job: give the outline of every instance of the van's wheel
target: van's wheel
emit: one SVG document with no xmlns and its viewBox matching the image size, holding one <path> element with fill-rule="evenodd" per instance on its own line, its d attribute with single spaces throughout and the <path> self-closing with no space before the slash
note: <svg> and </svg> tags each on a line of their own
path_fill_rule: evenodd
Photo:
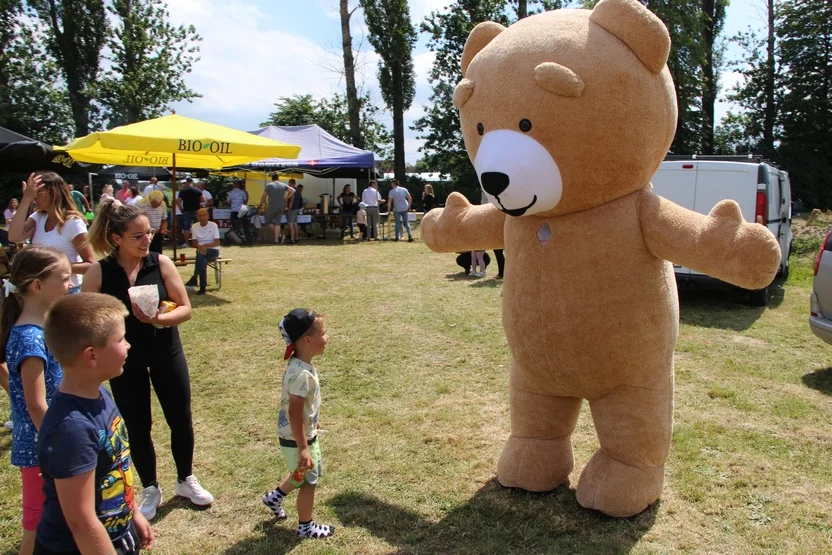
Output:
<svg viewBox="0 0 832 555">
<path fill-rule="evenodd" d="M 769 287 L 758 290 L 749 291 L 749 301 L 752 306 L 756 306 L 760 307 L 768 305 L 769 297 Z"/>
</svg>

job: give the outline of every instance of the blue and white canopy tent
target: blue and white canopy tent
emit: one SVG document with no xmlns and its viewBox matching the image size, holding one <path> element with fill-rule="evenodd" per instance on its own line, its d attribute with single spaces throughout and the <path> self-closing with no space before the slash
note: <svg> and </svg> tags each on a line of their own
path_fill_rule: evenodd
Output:
<svg viewBox="0 0 832 555">
<path fill-rule="evenodd" d="M 376 156 L 373 152 L 356 148 L 341 141 L 315 124 L 303 126 L 269 126 L 250 132 L 256 135 L 301 146 L 301 150 L 297 159 L 269 158 L 241 166 L 238 168 L 265 172 L 279 171 L 286 172 L 303 173 L 322 178 L 375 178 Z"/>
</svg>

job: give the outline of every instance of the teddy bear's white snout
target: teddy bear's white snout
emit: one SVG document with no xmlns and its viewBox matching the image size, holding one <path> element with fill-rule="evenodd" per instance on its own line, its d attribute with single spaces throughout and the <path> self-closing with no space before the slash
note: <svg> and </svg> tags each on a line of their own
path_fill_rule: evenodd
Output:
<svg viewBox="0 0 832 555">
<path fill-rule="evenodd" d="M 562 179 L 557 164 L 547 150 L 538 142 L 526 134 L 509 130 L 495 130 L 485 134 L 476 154 L 474 165 L 482 187 L 491 203 L 509 215 L 516 216 L 530 215 L 551 210 L 559 203 L 562 193 Z"/>
</svg>

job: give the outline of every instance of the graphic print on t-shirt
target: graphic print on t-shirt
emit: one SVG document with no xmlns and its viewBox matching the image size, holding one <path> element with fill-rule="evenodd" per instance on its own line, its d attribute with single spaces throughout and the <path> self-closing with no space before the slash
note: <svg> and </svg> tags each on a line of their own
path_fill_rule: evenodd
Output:
<svg viewBox="0 0 832 555">
<path fill-rule="evenodd" d="M 108 533 L 118 535 L 132 521 L 134 502 L 133 474 L 130 462 L 130 450 L 124 420 L 114 406 L 109 419 L 110 423 L 109 429 L 97 431 L 100 449 L 99 458 L 103 457 L 107 463 L 106 472 L 99 480 L 98 486 L 100 498 L 98 505 L 98 516 Z"/>
</svg>

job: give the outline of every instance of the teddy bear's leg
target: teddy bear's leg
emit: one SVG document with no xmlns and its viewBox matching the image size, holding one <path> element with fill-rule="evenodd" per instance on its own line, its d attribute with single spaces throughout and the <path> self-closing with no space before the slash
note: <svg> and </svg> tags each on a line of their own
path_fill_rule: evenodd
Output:
<svg viewBox="0 0 832 555">
<path fill-rule="evenodd" d="M 503 486 L 520 488 L 530 491 L 551 491 L 566 480 L 573 468 L 573 456 L 571 438 L 580 410 L 582 398 L 548 396 L 518 388 L 517 370 L 513 366 L 510 390 L 511 420 L 511 434 L 498 462 L 498 480 Z"/>
<path fill-rule="evenodd" d="M 638 514 L 659 498 L 663 486 L 665 461 L 668 455 L 672 433 L 673 389 L 671 377 L 668 383 L 651 389 L 621 385 L 602 398 L 590 401 L 591 411 L 601 446 L 584 469 L 577 490 L 577 500 L 584 507 L 594 509 L 615 517 L 626 517 Z"/>
</svg>

